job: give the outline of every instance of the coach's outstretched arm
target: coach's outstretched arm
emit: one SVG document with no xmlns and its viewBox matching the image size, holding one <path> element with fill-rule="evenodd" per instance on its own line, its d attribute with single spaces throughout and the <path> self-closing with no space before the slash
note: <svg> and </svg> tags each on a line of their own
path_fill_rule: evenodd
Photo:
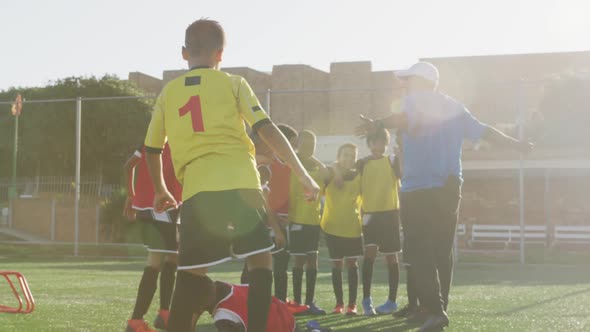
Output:
<svg viewBox="0 0 590 332">
<path fill-rule="evenodd" d="M 385 118 L 376 120 L 360 115 L 361 121 L 363 123 L 355 128 L 355 133 L 357 136 L 364 137 L 369 133 L 379 128 L 398 129 L 406 129 L 408 124 L 408 119 L 406 113 L 394 113 Z"/>
<path fill-rule="evenodd" d="M 379 128 L 385 128 L 406 129 L 408 125 L 408 119 L 406 113 L 394 113 L 387 117 L 379 120 L 374 120 L 361 115 L 362 124 L 358 126 L 355 130 L 356 135 L 363 137 L 369 133 Z M 525 141 L 521 141 L 507 135 L 490 125 L 484 124 L 485 128 L 481 137 L 483 139 L 490 143 L 499 147 L 511 149 L 518 151 L 525 154 L 531 152 L 534 146 L 532 143 Z"/>
<path fill-rule="evenodd" d="M 305 188 L 307 198 L 311 200 L 315 200 L 321 191 L 318 185 L 311 177 L 305 169 L 296 155 L 291 146 L 286 138 L 273 122 L 268 121 L 257 128 L 257 132 L 260 137 L 278 156 L 282 160 L 288 165 Z"/>
<path fill-rule="evenodd" d="M 534 146 L 532 143 L 525 141 L 521 141 L 509 136 L 497 129 L 489 125 L 485 125 L 486 127 L 484 132 L 482 136 L 482 139 L 490 143 L 499 147 L 511 149 L 518 151 L 525 154 L 531 152 Z"/>
</svg>

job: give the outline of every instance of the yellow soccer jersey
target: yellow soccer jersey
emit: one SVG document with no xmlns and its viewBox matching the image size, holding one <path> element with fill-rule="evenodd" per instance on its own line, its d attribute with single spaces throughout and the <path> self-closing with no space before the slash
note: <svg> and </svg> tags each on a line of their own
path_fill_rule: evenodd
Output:
<svg viewBox="0 0 590 332">
<path fill-rule="evenodd" d="M 312 225 L 319 225 L 321 216 L 321 196 L 315 201 L 311 202 L 306 200 L 304 189 L 296 176 L 292 171 L 290 175 L 289 194 L 289 209 L 288 211 L 289 221 L 299 224 Z M 323 181 L 321 178 L 321 172 L 319 168 L 308 170 L 309 175 L 319 184 L 321 189 L 323 189 Z"/>
<path fill-rule="evenodd" d="M 323 214 L 321 221 L 321 227 L 324 232 L 336 236 L 351 238 L 355 238 L 361 236 L 362 232 L 362 225 L 360 211 L 360 202 L 361 180 L 359 174 L 352 174 L 350 179 L 345 180 L 342 188 L 336 187 L 333 183 L 329 183 L 325 189 L 325 202 Z"/>
<path fill-rule="evenodd" d="M 246 131 L 245 123 L 254 128 L 270 121 L 261 106 L 254 93 L 244 78 L 209 68 L 194 68 L 185 74 L 169 82 L 162 91 L 156 102 L 144 144 L 149 149 L 161 149 L 166 141 L 168 141 L 177 178 L 183 186 L 183 200 L 187 200 L 198 193 L 205 191 L 219 191 L 237 189 L 260 189 L 259 175 L 256 169 L 254 146 Z"/>
<path fill-rule="evenodd" d="M 399 198 L 400 180 L 394 171 L 392 158 L 388 156 L 383 156 L 382 158 L 376 159 L 369 157 L 363 159 L 358 162 L 358 167 L 361 174 L 361 181 L 362 207 L 363 213 L 371 213 L 395 210 L 399 210 Z"/>
</svg>

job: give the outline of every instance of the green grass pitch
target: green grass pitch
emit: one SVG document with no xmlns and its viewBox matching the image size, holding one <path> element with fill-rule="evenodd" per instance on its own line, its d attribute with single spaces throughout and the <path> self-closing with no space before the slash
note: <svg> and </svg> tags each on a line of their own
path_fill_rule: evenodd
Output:
<svg viewBox="0 0 590 332">
<path fill-rule="evenodd" d="M 449 313 L 452 325 L 445 331 L 590 331 L 590 266 L 574 266 L 538 265 L 522 267 L 514 264 L 494 265 L 459 264 L 456 268 Z M 0 314 L 0 331 L 123 331 L 132 309 L 143 265 L 141 260 L 36 259 L 0 258 L 0 270 L 14 270 L 25 273 L 37 303 L 36 311 L 30 315 Z M 408 325 L 402 320 L 395 320 L 390 316 L 382 316 L 373 318 L 328 315 L 314 318 L 323 325 L 332 327 L 336 331 L 415 331 L 419 326 Z M 329 311 L 334 305 L 328 262 L 322 261 L 318 277 L 317 304 Z M 212 270 L 212 278 L 235 282 L 239 280 L 240 262 L 234 262 Z M 380 267 L 375 274 L 374 298 L 376 302 L 384 301 L 387 291 L 385 270 Z M 0 283 L 0 304 L 10 304 L 9 290 L 5 283 Z M 209 318 L 199 321 L 198 331 L 214 331 Z M 157 291 L 153 304 L 146 319 L 151 322 L 154 317 L 159 299 Z M 405 284 L 401 283 L 398 303 L 405 304 Z M 303 324 L 311 317 L 302 317 L 297 320 Z"/>
</svg>

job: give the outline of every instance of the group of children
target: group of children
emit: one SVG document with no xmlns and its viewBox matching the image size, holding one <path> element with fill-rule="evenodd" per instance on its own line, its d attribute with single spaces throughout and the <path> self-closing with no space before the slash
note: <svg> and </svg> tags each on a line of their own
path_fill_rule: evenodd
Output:
<svg viewBox="0 0 590 332">
<path fill-rule="evenodd" d="M 129 196 L 124 213 L 130 217 L 144 220 L 144 241 L 149 251 L 148 262 L 141 280 L 132 319 L 128 321 L 127 331 L 152 331 L 143 319 L 157 287 L 157 279 L 160 274 L 161 303 L 155 326 L 173 332 L 192 331 L 200 315 L 206 311 L 212 314 L 220 331 L 292 331 L 296 329 L 292 313 L 325 314 L 314 302 L 320 237 L 324 233 L 332 266 L 332 281 L 335 297 L 334 313 L 357 314 L 357 292 L 359 280 L 358 258 L 362 257 L 363 309 L 365 315 L 386 314 L 395 311 L 399 274 L 397 254 L 401 249 L 398 194 L 400 173 L 399 161 L 385 153 L 390 139 L 387 130 L 379 130 L 366 137 L 372 155 L 358 160 L 358 148 L 352 144 L 341 145 L 333 165 L 326 166 L 315 158 L 316 136 L 310 131 L 297 132 L 287 125 L 273 125 L 248 84 L 242 77 L 218 71 L 226 36 L 218 22 L 201 18 L 187 28 L 182 55 L 189 65 L 190 71 L 167 84 L 157 99 L 144 144 L 127 163 Z M 233 259 L 245 259 L 242 280 L 248 287 L 212 281 L 207 275 L 207 268 Z M 385 256 L 389 278 L 389 295 L 384 304 L 374 308 L 371 296 L 372 274 L 378 251 Z M 292 273 L 293 300 L 287 301 L 289 256 L 294 256 Z M 348 303 L 344 302 L 342 273 L 346 266 L 348 277 Z M 140 164 L 135 184 L 144 186 L 134 192 L 133 171 Z M 305 302 L 301 299 L 304 273 L 306 281 Z M 178 270 L 174 291 L 174 270 Z M 271 297 L 274 278 L 275 297 Z M 245 124 L 252 128 L 249 136 Z"/>
<path fill-rule="evenodd" d="M 359 280 L 358 258 L 364 257 L 362 265 L 363 295 L 362 307 L 365 315 L 386 314 L 391 313 L 397 309 L 396 301 L 399 278 L 399 266 L 396 254 L 401 250 L 400 241 L 399 205 L 398 194 L 400 172 L 399 161 L 385 153 L 390 139 L 389 134 L 385 129 L 367 136 L 367 142 L 372 154 L 358 161 L 358 147 L 349 143 L 340 146 L 334 164 L 327 167 L 314 157 L 316 138 L 311 131 L 303 131 L 298 136 L 294 129 L 284 125 L 280 127 L 291 139 L 300 160 L 309 173 L 320 186 L 322 195 L 310 202 L 304 198 L 301 187 L 293 176 L 287 184 L 285 174 L 277 174 L 289 188 L 288 199 L 282 199 L 288 206 L 286 215 L 276 210 L 269 211 L 270 219 L 281 218 L 286 226 L 282 228 L 290 242 L 286 249 L 294 259 L 292 272 L 293 286 L 293 301 L 286 301 L 286 269 L 285 258 L 275 256 L 275 276 L 275 296 L 287 302 L 292 312 L 310 314 L 326 314 L 314 302 L 320 235 L 324 234 L 332 267 L 332 282 L 336 301 L 333 313 L 357 314 L 357 292 Z M 383 304 L 374 309 L 371 292 L 374 263 L 378 252 L 384 254 L 389 278 L 389 296 Z M 269 188 L 268 198 L 272 202 L 275 195 L 273 190 L 281 179 L 275 179 L 272 170 L 280 167 L 281 161 L 263 154 L 267 150 L 261 140 L 255 140 L 258 155 L 270 165 L 261 173 L 270 174 L 263 186 Z M 348 303 L 344 302 L 342 273 L 346 265 L 349 292 Z M 305 302 L 302 302 L 302 282 L 304 273 L 306 280 Z M 285 195 L 282 187 L 277 195 Z"/>
</svg>

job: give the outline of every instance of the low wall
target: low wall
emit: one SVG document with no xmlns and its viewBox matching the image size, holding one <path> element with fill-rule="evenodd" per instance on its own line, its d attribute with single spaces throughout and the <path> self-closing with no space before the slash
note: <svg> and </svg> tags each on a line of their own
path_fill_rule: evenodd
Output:
<svg viewBox="0 0 590 332">
<path fill-rule="evenodd" d="M 12 201 L 13 214 L 12 215 L 12 227 L 16 229 L 48 240 L 52 240 L 62 242 L 74 242 L 75 238 L 75 211 L 74 200 L 70 198 L 63 199 L 48 197 L 39 197 L 37 198 L 20 198 Z M 95 242 L 101 239 L 99 229 L 99 204 L 98 200 L 91 200 L 85 199 L 84 203 L 80 205 L 79 212 L 79 242 Z"/>
</svg>

